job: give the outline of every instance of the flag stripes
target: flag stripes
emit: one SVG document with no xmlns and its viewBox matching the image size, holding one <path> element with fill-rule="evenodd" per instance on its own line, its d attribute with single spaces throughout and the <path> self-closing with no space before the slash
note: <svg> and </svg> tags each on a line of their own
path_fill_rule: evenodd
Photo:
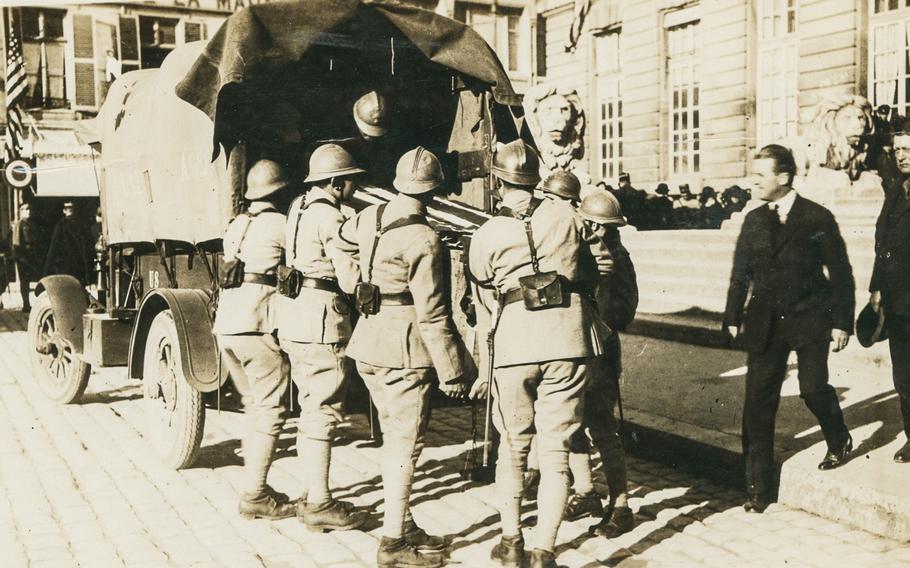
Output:
<svg viewBox="0 0 910 568">
<path fill-rule="evenodd" d="M 7 115 L 7 125 L 4 152 L 5 162 L 18 158 L 22 146 L 23 132 L 22 104 L 25 98 L 28 83 L 28 79 L 20 41 L 16 35 L 11 9 L 8 13 L 7 22 L 6 46 L 7 60 L 5 83 Z"/>
</svg>

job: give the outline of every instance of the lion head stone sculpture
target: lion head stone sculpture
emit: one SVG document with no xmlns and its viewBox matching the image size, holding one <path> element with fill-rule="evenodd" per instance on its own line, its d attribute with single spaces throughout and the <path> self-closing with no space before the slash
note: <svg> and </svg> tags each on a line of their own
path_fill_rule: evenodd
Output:
<svg viewBox="0 0 910 568">
<path fill-rule="evenodd" d="M 862 172 L 867 169 L 866 162 L 870 142 L 875 129 L 871 105 L 864 96 L 844 94 L 827 97 L 819 106 L 814 122 L 814 164 L 830 169 L 844 171 L 852 181 L 856 181 Z"/>
<path fill-rule="evenodd" d="M 547 83 L 543 83 L 528 90 L 523 103 L 528 127 L 536 142 L 542 158 L 541 175 L 557 170 L 576 170 L 580 164 L 575 164 L 584 156 L 584 140 L 585 118 L 580 99 L 576 91 Z"/>
</svg>

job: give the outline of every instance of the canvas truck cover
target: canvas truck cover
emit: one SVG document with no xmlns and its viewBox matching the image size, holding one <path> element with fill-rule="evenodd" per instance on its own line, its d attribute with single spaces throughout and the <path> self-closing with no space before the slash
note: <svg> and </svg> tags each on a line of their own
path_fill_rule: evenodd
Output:
<svg viewBox="0 0 910 568">
<path fill-rule="evenodd" d="M 350 47 L 353 41 L 361 51 L 394 53 L 394 36 L 404 38 L 429 61 L 482 85 L 500 105 L 517 106 L 521 102 L 496 54 L 478 33 L 464 24 L 427 10 L 403 4 L 394 0 L 301 0 L 294 2 L 267 3 L 250 6 L 229 17 L 212 38 L 185 78 L 177 87 L 178 95 L 210 116 L 216 123 L 215 143 L 230 145 L 225 135 L 230 125 L 222 124 L 221 109 L 223 94 L 227 85 L 249 83 L 264 74 L 273 73 L 299 61 L 310 51 L 328 46 Z"/>
<path fill-rule="evenodd" d="M 174 87 L 184 77 L 203 49 L 204 41 L 177 48 L 169 55 L 161 68 L 126 73 L 111 86 L 107 98 L 94 122 L 101 153 L 96 169 L 101 181 L 101 200 L 108 243 L 153 242 L 160 239 L 198 243 L 220 238 L 231 214 L 231 191 L 224 156 L 212 161 L 211 148 L 214 125 L 208 116 L 176 96 Z"/>
</svg>

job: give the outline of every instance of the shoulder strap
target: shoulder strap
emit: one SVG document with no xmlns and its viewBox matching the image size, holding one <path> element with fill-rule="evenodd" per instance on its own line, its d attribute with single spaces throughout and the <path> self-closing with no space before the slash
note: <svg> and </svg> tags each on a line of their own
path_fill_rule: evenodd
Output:
<svg viewBox="0 0 910 568">
<path fill-rule="evenodd" d="M 424 215 L 412 214 L 397 220 L 389 224 L 389 225 L 382 229 L 382 234 L 384 234 L 395 229 L 418 224 L 428 226 L 429 225 Z"/>
<path fill-rule="evenodd" d="M 375 232 L 370 255 L 369 257 L 365 281 L 369 283 L 371 280 L 373 263 L 379 239 L 382 233 L 382 228 L 381 221 L 383 213 L 388 203 L 383 203 L 377 208 L 376 219 L 376 223 Z"/>
<path fill-rule="evenodd" d="M 234 258 L 238 258 L 241 251 L 241 246 L 251 222 L 254 215 L 247 213 L 242 213 L 237 217 L 244 217 L 246 221 L 241 231 L 240 236 L 238 240 L 234 254 Z"/>
<path fill-rule="evenodd" d="M 300 221 L 304 212 L 311 206 L 318 203 L 325 204 L 334 207 L 334 205 L 329 200 L 322 198 L 315 199 L 309 203 L 304 203 L 305 199 L 305 195 L 297 198 L 301 200 L 301 205 L 298 210 L 291 244 L 290 253 L 287 260 L 289 264 L 293 264 L 296 259 L 297 240 L 299 232 Z"/>
<path fill-rule="evenodd" d="M 531 219 L 535 211 L 541 204 L 543 200 L 539 198 L 533 197 L 532 198 L 527 209 L 523 214 L 518 214 L 508 207 L 502 207 L 497 215 L 510 217 L 522 221 L 525 227 L 525 231 L 530 251 L 532 267 L 535 273 L 540 273 L 539 262 L 536 248 L 533 241 L 533 233 L 531 225 Z"/>
</svg>

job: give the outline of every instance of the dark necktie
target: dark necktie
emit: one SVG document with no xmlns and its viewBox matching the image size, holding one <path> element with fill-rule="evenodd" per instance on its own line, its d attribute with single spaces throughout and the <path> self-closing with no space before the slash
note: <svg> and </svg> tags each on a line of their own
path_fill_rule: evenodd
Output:
<svg viewBox="0 0 910 568">
<path fill-rule="evenodd" d="M 782 225 L 777 204 L 769 204 L 768 209 L 768 222 L 771 236 L 772 244 L 776 246 L 778 242 L 780 231 Z"/>
<path fill-rule="evenodd" d="M 910 178 L 909 178 L 905 180 L 904 181 L 902 185 L 903 190 L 905 199 L 910 200 Z"/>
</svg>

